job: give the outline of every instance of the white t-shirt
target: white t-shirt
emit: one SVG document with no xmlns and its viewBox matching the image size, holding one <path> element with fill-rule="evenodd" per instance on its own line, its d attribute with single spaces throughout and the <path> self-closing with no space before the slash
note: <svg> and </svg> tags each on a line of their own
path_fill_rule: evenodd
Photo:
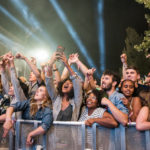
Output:
<svg viewBox="0 0 150 150">
<path fill-rule="evenodd" d="M 86 107 L 83 111 L 81 115 L 81 116 L 78 121 L 85 121 L 91 118 L 102 118 L 104 113 L 106 110 L 104 108 L 100 108 L 100 107 L 95 109 L 91 115 L 89 117 L 88 112 L 88 108 Z"/>
</svg>

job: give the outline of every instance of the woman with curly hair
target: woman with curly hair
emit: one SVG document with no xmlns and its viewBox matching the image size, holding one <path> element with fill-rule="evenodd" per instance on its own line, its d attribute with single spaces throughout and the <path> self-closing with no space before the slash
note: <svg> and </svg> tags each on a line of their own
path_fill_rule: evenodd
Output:
<svg viewBox="0 0 150 150">
<path fill-rule="evenodd" d="M 82 103 L 82 83 L 81 79 L 77 76 L 68 63 L 66 56 L 62 53 L 58 52 L 55 52 L 52 56 L 49 62 L 49 64 L 47 68 L 45 77 L 46 81 L 46 86 L 52 101 L 53 105 L 53 114 L 54 120 L 61 121 L 77 121 L 78 119 L 79 114 L 80 110 L 80 107 Z M 53 73 L 52 72 L 52 67 L 56 60 L 60 59 L 68 70 L 70 74 L 70 78 L 68 78 L 64 80 L 58 84 L 58 88 L 56 89 L 54 85 Z"/>
<path fill-rule="evenodd" d="M 101 101 L 102 99 L 106 94 L 102 91 L 96 89 L 92 89 L 94 90 L 89 91 L 86 96 L 85 99 L 85 106 L 83 106 L 81 113 L 81 115 L 79 121 L 84 121 L 86 125 L 91 126 L 94 124 L 92 123 L 97 123 L 101 125 L 109 128 L 113 128 L 118 126 L 118 124 L 111 114 L 110 114 L 107 112 L 106 111 L 101 104 Z"/>
</svg>

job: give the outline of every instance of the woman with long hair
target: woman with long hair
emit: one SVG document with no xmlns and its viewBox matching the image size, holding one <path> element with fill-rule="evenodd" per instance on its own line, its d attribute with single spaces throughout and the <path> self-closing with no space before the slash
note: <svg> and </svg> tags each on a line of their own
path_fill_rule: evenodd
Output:
<svg viewBox="0 0 150 150">
<path fill-rule="evenodd" d="M 31 145 L 32 143 L 32 137 L 42 134 L 43 134 L 48 130 L 52 123 L 52 112 L 50 108 L 50 99 L 47 90 L 45 86 L 40 86 L 36 91 L 36 92 L 33 99 L 29 100 L 27 100 L 15 103 L 10 105 L 6 112 L 6 119 L 4 125 L 3 124 L 4 132 L 3 137 L 5 137 L 10 129 L 11 129 L 13 124 L 12 121 L 12 116 L 13 112 L 22 111 L 22 119 L 31 120 L 41 120 L 42 122 L 40 126 L 34 130 L 29 133 L 26 141 L 27 145 Z"/>
</svg>

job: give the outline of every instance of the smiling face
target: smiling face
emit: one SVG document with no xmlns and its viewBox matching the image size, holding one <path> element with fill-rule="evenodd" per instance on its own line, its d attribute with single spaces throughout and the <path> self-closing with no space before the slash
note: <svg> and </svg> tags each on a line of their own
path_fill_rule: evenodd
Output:
<svg viewBox="0 0 150 150">
<path fill-rule="evenodd" d="M 73 86 L 72 82 L 70 80 L 66 80 L 63 85 L 62 88 L 62 93 L 67 94 L 68 93 L 72 90 Z"/>
<path fill-rule="evenodd" d="M 97 108 L 98 106 L 98 100 L 96 96 L 92 93 L 88 95 L 86 99 L 86 106 L 89 108 Z"/>
<path fill-rule="evenodd" d="M 122 93 L 126 96 L 124 97 L 131 97 L 134 92 L 134 83 L 132 81 L 126 80 L 128 81 L 124 81 L 121 88 Z"/>
<path fill-rule="evenodd" d="M 40 86 L 36 91 L 34 98 L 34 99 L 38 101 L 42 101 L 42 100 L 46 99 L 47 95 L 47 91 L 45 86 Z"/>
</svg>

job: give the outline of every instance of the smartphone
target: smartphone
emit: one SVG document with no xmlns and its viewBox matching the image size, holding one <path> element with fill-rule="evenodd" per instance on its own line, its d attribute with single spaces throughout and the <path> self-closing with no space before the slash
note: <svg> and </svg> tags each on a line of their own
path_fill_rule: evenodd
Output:
<svg viewBox="0 0 150 150">
<path fill-rule="evenodd" d="M 65 48 L 61 46 L 58 46 L 56 51 L 62 53 L 64 52 Z"/>
</svg>

